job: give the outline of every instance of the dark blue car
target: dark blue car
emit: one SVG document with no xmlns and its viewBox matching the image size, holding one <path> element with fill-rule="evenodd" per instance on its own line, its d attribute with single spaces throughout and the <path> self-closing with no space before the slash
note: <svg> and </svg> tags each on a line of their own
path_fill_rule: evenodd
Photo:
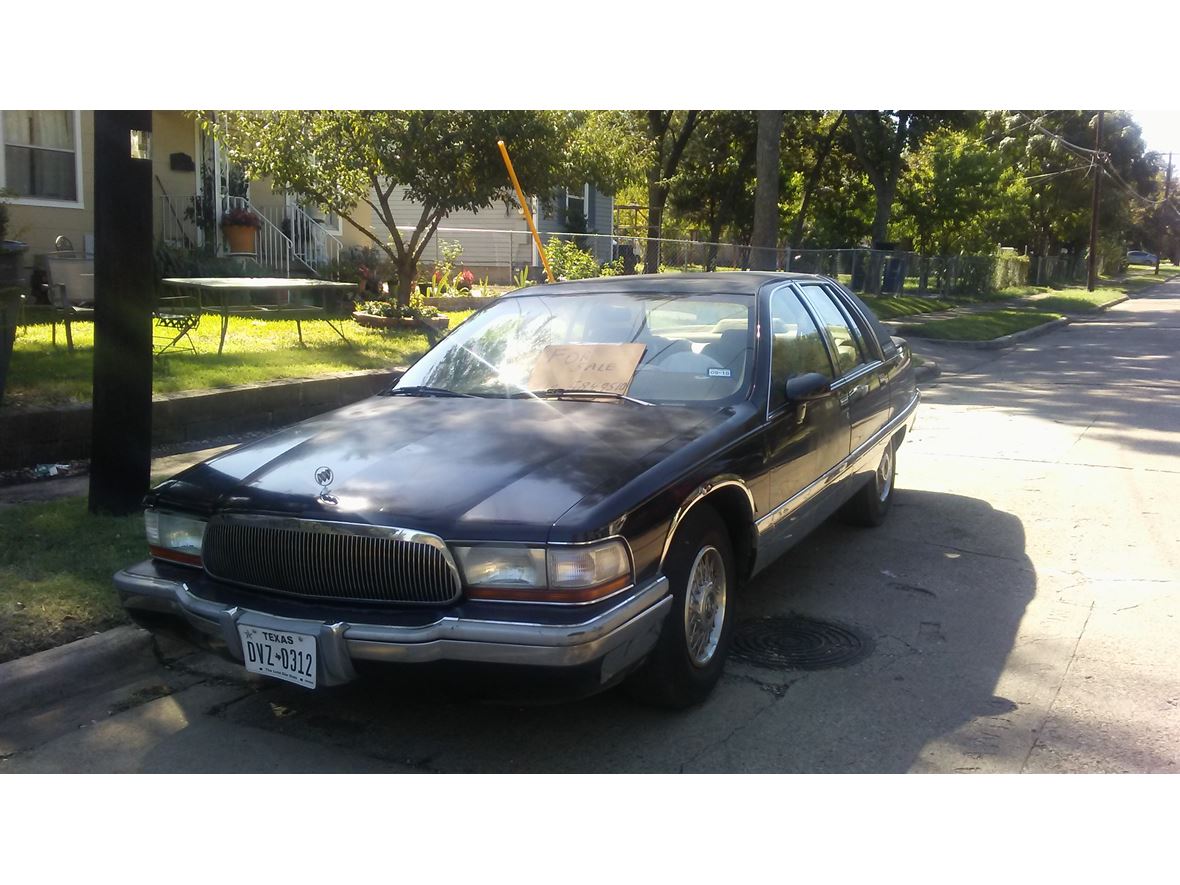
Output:
<svg viewBox="0 0 1180 885">
<path fill-rule="evenodd" d="M 174 615 L 213 637 L 250 670 L 312 688 L 343 684 L 369 664 L 466 667 L 503 682 L 541 675 L 572 696 L 624 682 L 643 698 L 678 708 L 702 701 L 721 675 L 734 624 L 734 601 L 743 584 L 833 513 L 866 526 L 883 522 L 893 501 L 896 458 L 919 401 L 909 347 L 888 334 L 859 299 L 828 278 L 778 273 L 719 273 L 615 277 L 538 286 L 510 293 L 473 316 L 418 361 L 389 391 L 209 459 L 154 488 L 146 500 L 150 558 L 114 576 L 123 604 L 136 616 Z"/>
</svg>

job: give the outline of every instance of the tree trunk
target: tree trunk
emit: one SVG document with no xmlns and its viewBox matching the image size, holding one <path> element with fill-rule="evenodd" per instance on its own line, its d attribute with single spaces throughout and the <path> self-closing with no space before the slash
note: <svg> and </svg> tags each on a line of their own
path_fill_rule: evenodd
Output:
<svg viewBox="0 0 1180 885">
<path fill-rule="evenodd" d="M 398 273 L 396 290 L 395 294 L 397 303 L 403 307 L 409 306 L 411 296 L 417 279 L 417 262 L 412 255 L 408 253 L 397 257 L 395 264 Z"/>
<path fill-rule="evenodd" d="M 777 246 L 779 215 L 778 207 L 779 197 L 780 153 L 783 111 L 758 111 L 758 124 L 756 162 L 756 182 L 751 264 L 754 270 L 775 270 L 777 263 Z"/>
<path fill-rule="evenodd" d="M 660 245 L 659 240 L 662 233 L 662 217 L 667 198 L 668 188 L 651 181 L 649 175 L 648 202 L 648 217 L 647 240 L 644 253 L 644 273 L 658 273 L 660 261 Z"/>
</svg>

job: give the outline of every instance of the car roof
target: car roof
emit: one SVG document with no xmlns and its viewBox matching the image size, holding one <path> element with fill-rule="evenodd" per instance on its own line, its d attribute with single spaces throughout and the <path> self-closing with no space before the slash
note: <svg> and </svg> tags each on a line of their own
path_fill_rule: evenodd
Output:
<svg viewBox="0 0 1180 885">
<path fill-rule="evenodd" d="M 753 296 L 765 284 L 793 280 L 818 281 L 828 278 L 810 274 L 750 271 L 728 271 L 724 272 L 674 273 L 639 275 L 621 275 L 543 284 L 544 288 L 530 287 L 513 291 L 502 297 L 543 294 L 547 296 L 556 296 L 586 294 L 609 289 L 616 292 L 643 294 L 649 292 L 672 296 L 710 295 L 723 294 Z"/>
</svg>

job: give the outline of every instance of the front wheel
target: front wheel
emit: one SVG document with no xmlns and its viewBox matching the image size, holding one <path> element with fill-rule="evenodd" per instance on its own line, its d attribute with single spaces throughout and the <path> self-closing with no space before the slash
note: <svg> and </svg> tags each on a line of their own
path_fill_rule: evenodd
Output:
<svg viewBox="0 0 1180 885">
<path fill-rule="evenodd" d="M 731 641 L 736 570 L 732 547 L 725 525 L 715 510 L 704 503 L 693 509 L 678 528 L 664 565 L 673 597 L 672 606 L 656 646 L 648 660 L 627 683 L 628 690 L 640 700 L 672 708 L 684 708 L 703 702 L 720 678 Z"/>
</svg>

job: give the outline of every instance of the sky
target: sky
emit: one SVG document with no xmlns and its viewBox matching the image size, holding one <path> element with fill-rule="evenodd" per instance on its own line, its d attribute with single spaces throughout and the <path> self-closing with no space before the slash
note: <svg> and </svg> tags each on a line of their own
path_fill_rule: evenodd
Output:
<svg viewBox="0 0 1180 885">
<path fill-rule="evenodd" d="M 1162 110 L 1129 110 L 1132 117 L 1141 127 L 1148 149 L 1164 153 L 1173 152 L 1180 155 L 1180 109 Z"/>
</svg>

